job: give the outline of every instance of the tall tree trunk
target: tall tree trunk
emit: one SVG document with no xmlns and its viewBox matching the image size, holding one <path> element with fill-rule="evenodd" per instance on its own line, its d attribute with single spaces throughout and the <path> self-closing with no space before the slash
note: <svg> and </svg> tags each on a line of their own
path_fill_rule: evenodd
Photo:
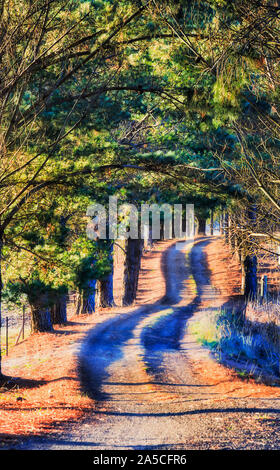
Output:
<svg viewBox="0 0 280 470">
<path fill-rule="evenodd" d="M 257 257 L 254 255 L 247 255 L 243 252 L 241 255 L 241 269 L 242 275 L 241 288 L 241 292 L 245 297 L 247 299 L 254 299 L 257 295 Z"/>
<path fill-rule="evenodd" d="M 257 257 L 254 253 L 254 251 L 252 248 L 252 244 L 255 240 L 251 237 L 251 242 L 247 251 L 244 261 L 245 280 L 244 293 L 245 297 L 253 299 L 257 296 Z M 251 204 L 247 210 L 247 215 L 251 230 L 254 230 L 256 223 L 256 208 L 255 204 Z"/>
<path fill-rule="evenodd" d="M 31 324 L 32 332 L 36 333 L 39 332 L 48 332 L 53 330 L 51 319 L 51 314 L 49 306 L 47 304 L 45 296 L 40 296 L 35 303 L 33 299 L 29 301 L 31 308 Z"/>
<path fill-rule="evenodd" d="M 126 242 L 126 256 L 125 260 L 124 283 L 124 288 L 123 305 L 131 305 L 135 301 L 137 292 L 138 280 L 141 262 L 141 258 L 143 246 L 143 240 L 139 238 L 134 240 L 129 238 Z"/>
<path fill-rule="evenodd" d="M 248 241 L 245 238 L 245 242 L 240 245 L 242 245 L 241 256 L 242 280 L 242 292 L 247 299 L 254 299 L 257 295 L 257 257 L 254 253 L 254 244 L 252 247 L 253 238 Z M 247 209 L 246 213 L 248 220 L 249 226 L 253 229 L 255 225 L 256 217 L 256 208 L 253 204 Z"/>
<path fill-rule="evenodd" d="M 113 273 L 105 279 L 97 281 L 96 298 L 96 307 L 106 308 L 115 306 L 114 305 L 113 288 Z"/>
<path fill-rule="evenodd" d="M 253 255 L 254 256 L 248 255 L 247 255 L 244 262 L 245 274 L 245 285 L 244 294 L 246 298 L 254 299 L 257 295 L 257 256 Z"/>
<path fill-rule="evenodd" d="M 210 235 L 213 236 L 214 230 L 214 213 L 213 209 L 211 209 L 210 214 Z"/>
<path fill-rule="evenodd" d="M 83 314 L 91 314 L 95 312 L 95 306 L 96 284 L 96 280 L 90 280 L 88 289 L 82 290 L 82 291 L 78 293 L 76 307 L 76 315 Z"/>
<path fill-rule="evenodd" d="M 201 217 L 197 217 L 198 223 L 197 231 L 197 235 L 201 235 L 205 236 L 206 234 L 206 218 Z"/>
<path fill-rule="evenodd" d="M 63 324 L 67 323 L 67 306 L 66 295 L 61 295 L 57 300 L 53 306 L 52 304 L 51 311 L 51 320 L 53 325 L 56 324 Z"/>
<path fill-rule="evenodd" d="M 143 247 L 145 251 L 150 251 L 152 248 L 153 243 L 152 236 L 152 230 L 148 227 L 146 231 L 145 236 L 143 240 Z M 174 233 L 173 236 L 175 239 Z"/>
<path fill-rule="evenodd" d="M 110 246 L 109 254 L 108 258 L 110 262 L 111 266 L 111 272 L 106 278 L 98 280 L 96 286 L 96 297 L 95 299 L 96 303 L 96 307 L 103 308 L 108 308 L 114 306 L 113 283 L 113 273 L 114 269 L 113 254 L 113 250 L 114 246 L 113 243 Z"/>
<path fill-rule="evenodd" d="M 117 306 L 122 306 L 123 301 L 124 289 L 123 276 L 124 278 L 125 260 L 126 254 L 125 250 L 126 240 L 117 240 L 114 244 L 114 267 L 113 265 L 114 273 L 114 281 L 113 287 L 114 301 Z"/>
</svg>

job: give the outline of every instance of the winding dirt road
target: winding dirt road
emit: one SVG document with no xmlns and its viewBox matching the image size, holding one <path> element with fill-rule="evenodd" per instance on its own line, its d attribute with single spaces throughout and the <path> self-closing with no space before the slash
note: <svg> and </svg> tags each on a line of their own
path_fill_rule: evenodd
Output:
<svg viewBox="0 0 280 470">
<path fill-rule="evenodd" d="M 197 240 L 187 258 L 186 253 L 187 247 L 183 244 L 172 245 L 165 254 L 167 296 L 159 302 L 141 307 L 127 314 L 119 315 L 96 326 L 82 345 L 79 354 L 81 385 L 93 400 L 93 411 L 80 426 L 69 425 L 64 437 L 29 440 L 22 445 L 21 449 L 213 449 L 280 449 L 278 416 L 280 412 L 279 399 L 226 397 L 220 395 L 215 386 L 201 382 L 193 371 L 190 358 L 203 352 L 188 333 L 189 320 L 195 315 L 200 315 L 207 308 L 213 308 L 222 302 L 209 280 L 205 259 L 204 249 L 209 239 Z"/>
</svg>

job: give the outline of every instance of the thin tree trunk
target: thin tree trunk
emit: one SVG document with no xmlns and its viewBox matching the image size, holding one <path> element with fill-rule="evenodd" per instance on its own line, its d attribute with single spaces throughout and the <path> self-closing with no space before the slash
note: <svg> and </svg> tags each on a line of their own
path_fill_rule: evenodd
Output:
<svg viewBox="0 0 280 470">
<path fill-rule="evenodd" d="M 257 256 L 253 255 L 254 256 L 247 256 L 245 259 L 245 271 L 246 275 L 245 282 L 245 297 L 248 298 L 255 298 L 257 295 Z"/>
<path fill-rule="evenodd" d="M 115 302 L 117 306 L 122 306 L 124 291 L 124 284 L 123 280 L 125 267 L 125 260 L 126 254 L 125 250 L 126 240 L 117 240 L 114 244 L 114 280 L 117 280 L 113 285 L 114 302 Z"/>
<path fill-rule="evenodd" d="M 113 254 L 113 249 L 115 245 L 111 244 L 108 256 L 111 266 L 111 272 L 106 278 L 98 280 L 96 286 L 96 297 L 95 299 L 96 303 L 96 307 L 103 308 L 109 308 L 115 305 L 114 301 L 113 288 L 113 273 L 114 269 Z"/>
<path fill-rule="evenodd" d="M 137 292 L 138 280 L 141 262 L 141 258 L 143 246 L 143 239 L 138 239 L 134 240 L 129 238 L 127 241 L 126 246 L 125 273 L 124 271 L 124 288 L 123 305 L 131 305 L 135 301 Z"/>
<path fill-rule="evenodd" d="M 51 308 L 51 320 L 53 325 L 56 324 L 63 324 L 67 323 L 67 308 L 66 295 L 61 295 L 55 303 Z"/>
<path fill-rule="evenodd" d="M 246 299 L 254 299 L 257 295 L 257 257 L 254 255 L 243 255 L 241 260 L 242 280 L 241 291 L 243 295 L 244 295 Z"/>
<path fill-rule="evenodd" d="M 246 299 L 254 299 L 257 295 L 257 257 L 254 253 L 251 242 L 245 239 L 245 243 L 241 243 L 242 249 L 241 248 L 240 258 L 242 274 L 242 288 L 241 290 Z M 250 224 L 255 225 L 255 206 L 253 205 L 247 209 L 247 214 Z"/>
<path fill-rule="evenodd" d="M 144 240 L 143 241 L 143 247 L 145 251 L 150 251 L 152 248 L 153 243 L 152 236 L 152 230 L 148 227 L 147 231 L 146 231 Z M 173 237 L 175 238 L 175 236 L 173 233 Z"/>
<path fill-rule="evenodd" d="M 254 241 L 253 237 L 249 246 L 251 249 L 246 255 L 244 262 L 245 276 L 245 283 L 244 294 L 246 298 L 254 299 L 257 295 L 257 257 L 252 249 L 252 244 Z M 248 214 L 248 218 L 251 226 L 254 228 L 256 224 L 256 208 L 255 204 L 251 204 L 247 210 Z"/>
<path fill-rule="evenodd" d="M 214 230 L 214 215 L 213 210 L 211 210 L 210 215 L 210 235 L 213 236 Z"/>
</svg>

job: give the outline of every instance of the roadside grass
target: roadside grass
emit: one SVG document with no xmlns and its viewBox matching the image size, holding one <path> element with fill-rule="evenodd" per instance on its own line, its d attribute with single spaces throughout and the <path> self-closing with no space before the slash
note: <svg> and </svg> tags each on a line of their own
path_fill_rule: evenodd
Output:
<svg viewBox="0 0 280 470">
<path fill-rule="evenodd" d="M 279 370 L 280 352 L 277 340 L 275 342 L 275 331 L 267 326 L 258 327 L 254 324 L 245 320 L 244 314 L 237 311 L 220 309 L 214 310 L 206 314 L 198 321 L 193 323 L 190 327 L 191 333 L 195 336 L 197 341 L 211 350 L 217 359 L 221 362 L 226 358 L 236 361 L 236 371 L 240 377 L 247 377 L 250 375 L 254 375 L 256 370 L 260 370 L 266 374 L 280 377 Z M 245 362 L 247 367 L 243 369 L 240 365 Z M 248 365 L 251 367 L 248 372 Z"/>
<path fill-rule="evenodd" d="M 8 354 L 10 353 L 12 348 L 16 345 L 16 342 L 18 338 L 20 330 L 20 328 L 16 327 L 13 328 L 9 328 L 8 337 Z M 7 348 L 7 343 L 6 332 L 5 328 L 2 327 L 1 332 L 1 356 L 6 356 Z M 26 340 L 31 334 L 31 330 L 30 326 L 29 326 L 25 328 L 25 334 L 24 339 Z M 22 336 L 20 336 L 18 343 L 21 343 L 23 340 Z"/>
</svg>

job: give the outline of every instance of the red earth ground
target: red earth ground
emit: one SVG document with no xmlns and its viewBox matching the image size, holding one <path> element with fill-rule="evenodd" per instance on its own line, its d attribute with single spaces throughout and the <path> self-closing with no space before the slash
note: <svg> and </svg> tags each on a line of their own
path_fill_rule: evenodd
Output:
<svg viewBox="0 0 280 470">
<path fill-rule="evenodd" d="M 0 391 L 1 408 L 0 423 L 0 434 L 3 444 L 17 439 L 21 436 L 29 436 L 62 431 L 64 423 L 79 420 L 94 406 L 94 402 L 81 393 L 77 371 L 77 361 L 75 351 L 87 333 L 98 323 L 117 314 L 129 312 L 146 303 L 154 303 L 165 295 L 165 283 L 162 253 L 174 242 L 165 241 L 156 243 L 151 252 L 145 253 L 142 260 L 137 300 L 133 307 L 118 307 L 100 310 L 93 315 L 73 317 L 66 326 L 56 327 L 53 333 L 44 333 L 33 335 L 12 349 L 8 358 L 3 360 L 3 373 L 8 376 L 21 377 L 12 389 L 3 387 Z M 240 378 L 237 373 L 217 363 L 208 355 L 192 360 L 192 366 L 195 374 L 202 378 L 204 382 L 215 385 L 219 393 L 227 397 L 233 396 L 272 397 L 279 397 L 279 388 L 258 384 L 251 380 L 246 381 Z M 237 262 L 224 244 L 223 240 L 217 237 L 212 237 L 212 241 L 206 248 L 208 266 L 212 284 L 219 290 L 218 295 L 224 300 L 234 297 L 238 298 L 240 290 L 240 270 Z M 267 273 L 274 273 L 272 263 Z"/>
<path fill-rule="evenodd" d="M 32 335 L 11 350 L 8 358 L 3 357 L 3 372 L 6 376 L 21 377 L 11 389 L 7 386 L 0 389 L 1 412 L 0 417 L 0 438 L 3 444 L 14 439 L 17 440 L 18 436 L 30 436 L 59 431 L 63 423 L 81 418 L 84 414 L 94 406 L 93 401 L 81 393 L 77 373 L 77 362 L 73 349 L 96 324 L 114 315 L 131 311 L 146 302 L 154 303 L 165 294 L 165 282 L 161 264 L 161 255 L 171 242 L 157 242 L 152 252 L 145 252 L 142 259 L 137 299 L 134 307 L 118 307 L 111 309 L 100 309 L 93 315 L 73 316 L 66 326 L 55 327 L 54 333 L 42 333 Z"/>
<path fill-rule="evenodd" d="M 217 363 L 210 355 L 206 354 L 197 359 L 193 357 L 192 364 L 193 368 L 202 381 L 215 386 L 215 391 L 219 396 L 219 400 L 222 395 L 229 398 L 231 396 L 240 397 L 279 397 L 280 393 L 279 388 L 256 383 L 253 379 L 248 379 L 240 378 L 237 372 L 222 365 Z M 219 296 L 225 301 L 230 300 L 238 302 L 240 298 L 241 274 L 241 270 L 236 257 L 232 254 L 222 238 L 218 237 L 212 237 L 212 242 L 205 247 L 206 257 L 212 285 L 216 288 Z M 268 284 L 272 278 L 274 282 L 279 277 L 278 268 L 273 257 L 266 256 L 266 261 L 265 272 L 268 276 Z"/>
</svg>

